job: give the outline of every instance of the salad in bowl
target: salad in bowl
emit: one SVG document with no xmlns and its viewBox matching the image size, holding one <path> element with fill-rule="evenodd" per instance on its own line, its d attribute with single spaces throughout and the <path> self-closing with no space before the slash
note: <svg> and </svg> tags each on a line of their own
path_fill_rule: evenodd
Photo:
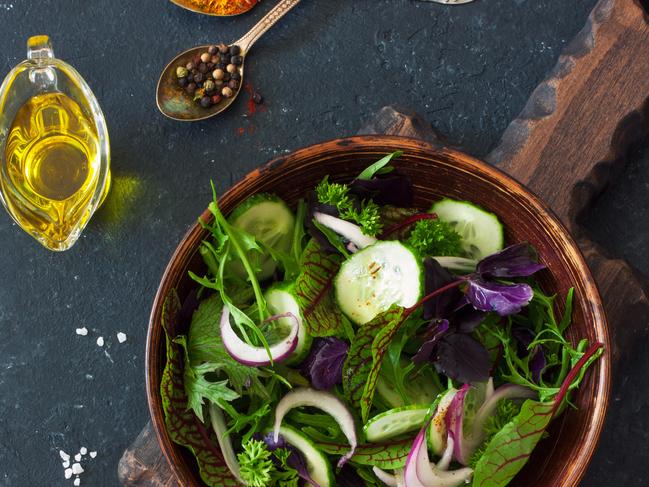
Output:
<svg viewBox="0 0 649 487">
<path fill-rule="evenodd" d="M 413 206 L 413 181 L 398 173 L 399 151 L 379 159 L 346 184 L 325 176 L 293 209 L 275 194 L 254 194 L 226 216 L 218 206 L 216 195 L 209 207 L 213 219 L 200 221 L 210 236 L 199 245 L 206 273 L 190 273 L 196 287 L 182 301 L 172 292 L 164 302 L 161 321 L 167 334 L 166 361 L 160 388 L 167 432 L 172 440 L 194 454 L 205 485 L 266 487 L 354 485 L 424 487 L 505 486 L 518 474 L 555 419 L 573 405 L 570 398 L 603 350 L 602 343 L 569 337 L 574 295 L 572 288 L 562 295 L 548 294 L 537 277 L 546 271 L 543 258 L 529 242 L 509 242 L 499 217 L 469 201 L 441 198 L 425 209 Z M 186 334 L 175 334 L 179 320 L 189 323 Z"/>
</svg>

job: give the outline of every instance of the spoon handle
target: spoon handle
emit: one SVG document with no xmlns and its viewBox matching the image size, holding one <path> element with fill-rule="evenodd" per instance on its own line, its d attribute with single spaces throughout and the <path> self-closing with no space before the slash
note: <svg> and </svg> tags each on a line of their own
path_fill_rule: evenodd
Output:
<svg viewBox="0 0 649 487">
<path fill-rule="evenodd" d="M 287 13 L 301 1 L 299 0 L 282 0 L 271 10 L 237 42 L 237 43 L 245 55 L 256 41 L 283 17 Z"/>
</svg>

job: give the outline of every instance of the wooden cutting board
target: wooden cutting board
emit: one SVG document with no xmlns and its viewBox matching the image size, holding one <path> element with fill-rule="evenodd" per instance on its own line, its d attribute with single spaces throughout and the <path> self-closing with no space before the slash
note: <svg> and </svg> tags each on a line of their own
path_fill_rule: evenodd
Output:
<svg viewBox="0 0 649 487">
<path fill-rule="evenodd" d="M 611 327 L 613 372 L 627 344 L 636 338 L 649 320 L 649 285 L 625 261 L 610 258 L 605 251 L 592 241 L 578 222 L 578 218 L 615 175 L 623 169 L 628 152 L 649 134 L 649 19 L 637 0 L 600 0 L 591 14 L 585 27 L 567 47 L 547 79 L 536 88 L 522 112 L 507 128 L 499 145 L 486 159 L 526 185 L 550 206 L 577 239 L 600 289 Z M 161 453 L 152 426 L 148 423 L 134 442 L 125 452 L 119 464 L 118 473 L 121 485 L 131 487 L 174 487 L 179 485 Z M 359 133 L 404 135 L 443 144 L 441 137 L 421 116 L 404 109 L 391 106 L 382 109 Z"/>
</svg>

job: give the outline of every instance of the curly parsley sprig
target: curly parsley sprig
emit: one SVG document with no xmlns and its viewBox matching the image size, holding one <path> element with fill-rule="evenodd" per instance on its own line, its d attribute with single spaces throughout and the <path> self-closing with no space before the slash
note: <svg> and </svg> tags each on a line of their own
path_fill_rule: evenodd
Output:
<svg viewBox="0 0 649 487">
<path fill-rule="evenodd" d="M 361 228 L 363 233 L 369 236 L 375 236 L 382 231 L 382 225 L 379 206 L 371 200 L 364 200 L 359 203 L 354 197 L 349 195 L 350 189 L 348 185 L 329 182 L 327 175 L 316 187 L 316 195 L 320 203 L 333 206 L 338 210 L 340 218 L 357 223 Z"/>
</svg>

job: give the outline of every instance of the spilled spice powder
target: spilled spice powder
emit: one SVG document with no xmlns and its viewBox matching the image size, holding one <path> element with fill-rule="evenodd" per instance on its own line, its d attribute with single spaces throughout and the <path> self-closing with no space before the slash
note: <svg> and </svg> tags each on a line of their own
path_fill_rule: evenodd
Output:
<svg viewBox="0 0 649 487">
<path fill-rule="evenodd" d="M 245 12 L 249 10 L 257 4 L 260 0 L 180 0 L 180 3 L 193 8 L 198 9 L 206 13 L 209 13 L 217 15 L 237 15 Z"/>
</svg>

